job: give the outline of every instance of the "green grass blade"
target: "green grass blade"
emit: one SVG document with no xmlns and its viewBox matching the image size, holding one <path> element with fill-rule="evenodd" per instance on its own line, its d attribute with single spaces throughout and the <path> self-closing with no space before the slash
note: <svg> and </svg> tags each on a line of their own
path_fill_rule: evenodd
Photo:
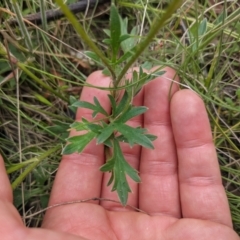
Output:
<svg viewBox="0 0 240 240">
<path fill-rule="evenodd" d="M 29 173 L 30 174 L 36 167 L 36 166 L 46 159 L 49 156 L 54 153 L 55 153 L 61 149 L 61 145 L 57 145 L 56 147 L 52 148 L 39 156 L 39 157 L 35 158 L 37 159 L 37 161 L 28 166 L 15 180 L 11 185 L 12 187 L 12 189 L 14 189 L 22 183 Z"/>
<path fill-rule="evenodd" d="M 153 24 L 146 38 L 137 46 L 135 54 L 134 54 L 124 67 L 117 78 L 116 82 L 116 86 L 117 86 L 125 75 L 126 73 L 132 65 L 138 58 L 147 47 L 150 43 L 159 30 L 163 27 L 165 23 L 179 7 L 180 5 L 181 7 L 182 1 L 180 0 L 176 0 L 171 3 L 166 11 L 161 18 L 160 20 L 158 16 L 154 19 L 154 20 Z"/>
</svg>

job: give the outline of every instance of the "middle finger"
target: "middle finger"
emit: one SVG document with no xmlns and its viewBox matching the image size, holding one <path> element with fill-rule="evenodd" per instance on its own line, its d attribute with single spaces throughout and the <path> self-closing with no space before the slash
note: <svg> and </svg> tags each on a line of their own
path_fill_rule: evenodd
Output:
<svg viewBox="0 0 240 240">
<path fill-rule="evenodd" d="M 144 105 L 150 108 L 144 116 L 144 127 L 147 128 L 150 133 L 156 135 L 158 138 L 153 143 L 155 148 L 154 150 L 142 148 L 140 171 L 142 182 L 139 191 L 139 208 L 152 215 L 167 215 L 175 217 L 180 217 L 181 212 L 180 207 L 178 188 L 177 162 L 177 158 L 170 118 L 170 98 L 178 89 L 178 85 L 171 80 L 177 81 L 179 80 L 174 70 L 170 68 L 164 68 L 165 74 L 157 78 L 148 84 L 144 90 Z"/>
</svg>

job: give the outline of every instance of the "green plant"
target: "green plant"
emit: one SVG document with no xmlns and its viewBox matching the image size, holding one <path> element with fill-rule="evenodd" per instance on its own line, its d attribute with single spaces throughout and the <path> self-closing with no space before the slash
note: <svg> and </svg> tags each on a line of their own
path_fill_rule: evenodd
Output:
<svg viewBox="0 0 240 240">
<path fill-rule="evenodd" d="M 147 148 L 154 148 L 152 142 L 157 138 L 148 133 L 146 129 L 140 127 L 134 128 L 127 125 L 127 121 L 147 111 L 147 107 L 141 106 L 137 107 L 132 104 L 133 97 L 140 91 L 143 86 L 153 79 L 153 75 L 145 73 L 142 66 L 139 67 L 139 72 L 133 70 L 132 79 L 126 80 L 124 77 L 126 73 L 149 44 L 160 28 L 163 27 L 165 22 L 180 5 L 182 1 L 173 1 L 162 18 L 156 17 L 147 36 L 138 44 L 134 36 L 135 28 L 128 35 L 127 23 L 127 19 L 122 19 L 116 7 L 113 2 L 110 11 L 110 30 L 105 30 L 105 34 L 109 37 L 103 41 L 109 46 L 109 51 L 106 56 L 95 44 L 85 32 L 82 26 L 76 20 L 72 13 L 66 7 L 61 0 L 56 1 L 78 33 L 86 42 L 92 51 L 86 52 L 87 56 L 100 65 L 104 67 L 103 73 L 111 77 L 113 85 L 110 96 L 108 95 L 112 110 L 110 114 L 105 111 L 96 97 L 94 97 L 94 104 L 88 102 L 78 101 L 73 104 L 74 107 L 79 107 L 91 109 L 93 118 L 100 113 L 104 116 L 102 120 L 90 122 L 83 118 L 81 122 L 76 122 L 70 125 L 71 128 L 80 131 L 86 131 L 82 135 L 71 137 L 67 139 L 68 143 L 63 150 L 62 154 L 70 154 L 76 152 L 81 153 L 88 144 L 95 138 L 98 144 L 103 144 L 112 151 L 108 151 L 108 157 L 107 161 L 99 170 L 112 173 L 108 185 L 112 184 L 112 191 L 116 191 L 123 206 L 127 204 L 128 194 L 131 190 L 127 181 L 126 174 L 136 182 L 141 182 L 137 170 L 131 167 L 125 159 L 120 146 L 121 142 L 129 143 L 130 148 L 137 144 Z M 120 89 L 124 89 L 124 94 L 120 101 L 117 101 Z M 162 75 L 164 71 L 154 72 L 154 76 Z"/>
<path fill-rule="evenodd" d="M 26 22 L 27 15 L 41 11 L 41 16 L 45 16 L 43 10 L 56 10 L 55 1 L 20 0 L 14 1 L 19 6 L 15 7 L 7 0 L 0 2 L 1 20 L 1 51 L 0 102 L 0 127 L 1 153 L 4 157 L 5 165 L 8 171 L 10 180 L 14 188 L 15 205 L 24 218 L 27 214 L 26 224 L 36 227 L 41 225 L 42 216 L 35 218 L 31 214 L 45 207 L 60 160 L 60 152 L 68 134 L 67 129 L 73 120 L 69 108 L 74 112 L 77 107 L 67 105 L 74 103 L 81 93 L 82 86 L 95 87 L 89 85 L 85 82 L 86 76 L 97 68 L 103 69 L 107 67 L 92 48 L 85 44 L 82 37 L 74 29 L 68 18 L 62 18 L 57 21 L 47 21 L 47 30 L 44 26 L 30 25 Z M 153 66 L 169 66 L 176 70 L 181 80 L 179 84 L 185 88 L 190 88 L 201 96 L 204 101 L 209 113 L 210 122 L 222 172 L 223 183 L 227 193 L 232 213 L 234 227 L 240 234 L 239 162 L 240 101 L 239 86 L 239 58 L 240 43 L 239 39 L 240 25 L 239 16 L 240 10 L 237 2 L 225 0 L 214 4 L 211 0 L 199 1 L 185 0 L 154 38 L 150 45 L 139 57 L 135 66 L 140 66 L 144 69 L 149 69 Z M 132 48 L 130 43 L 136 44 L 143 40 L 153 25 L 152 19 L 157 15 L 161 18 L 166 11 L 166 6 L 171 1 L 139 0 L 134 1 L 124 0 L 117 0 L 116 8 L 128 17 L 122 20 L 127 27 L 123 28 L 122 35 L 128 34 L 132 36 L 121 43 L 120 57 L 124 55 L 123 46 Z M 110 32 L 109 21 L 107 17 L 109 10 L 108 6 L 101 8 L 92 7 L 87 14 L 76 13 L 77 21 L 82 24 L 87 35 L 102 49 L 107 60 L 111 59 L 111 49 L 102 41 Z M 84 63 L 76 54 L 88 55 L 89 50 L 93 52 L 99 61 L 98 66 Z M 112 95 L 115 89 L 118 94 L 127 82 L 122 82 L 118 87 L 109 89 Z M 10 26 L 10 19 L 19 21 L 20 25 Z M 27 40 L 30 36 L 33 52 L 28 46 Z M 65 0 L 66 4 L 79 2 L 77 0 Z M 25 23 L 28 32 L 21 29 Z M 121 64 L 122 69 L 130 58 Z M 55 152 L 50 150 L 58 146 Z M 17 7 L 21 11 L 17 15 Z M 18 88 L 20 95 L 16 94 Z M 105 27 L 109 30 L 104 32 Z"/>
</svg>

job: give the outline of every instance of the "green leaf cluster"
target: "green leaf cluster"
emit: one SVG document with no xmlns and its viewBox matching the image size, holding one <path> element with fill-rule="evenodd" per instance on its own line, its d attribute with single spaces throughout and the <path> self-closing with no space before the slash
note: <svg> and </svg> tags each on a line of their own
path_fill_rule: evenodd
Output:
<svg viewBox="0 0 240 240">
<path fill-rule="evenodd" d="M 134 55 L 137 42 L 137 34 L 138 28 L 134 27 L 128 34 L 128 18 L 123 19 L 119 14 L 116 6 L 112 3 L 110 10 L 110 24 L 109 29 L 105 29 L 103 30 L 108 37 L 102 41 L 109 47 L 109 51 L 107 52 L 108 56 L 108 62 L 116 74 L 114 79 L 113 77 L 113 81 L 115 81 L 122 69 L 122 65 Z M 97 64 L 104 67 L 104 64 L 99 56 L 94 52 L 90 51 L 86 51 L 85 54 L 92 60 Z M 109 68 L 105 68 L 103 72 L 106 75 L 113 76 Z M 118 84 L 114 84 L 116 88 Z"/>
<path fill-rule="evenodd" d="M 64 154 L 81 153 L 90 142 L 95 138 L 97 144 L 103 144 L 112 150 L 112 155 L 100 169 L 102 172 L 110 172 L 111 176 L 108 185 L 113 184 L 112 191 L 116 191 L 122 204 L 126 205 L 128 197 L 128 193 L 131 192 L 126 176 L 127 175 L 137 182 L 140 182 L 140 178 L 136 170 L 128 164 L 121 149 L 120 144 L 122 142 L 128 143 L 131 148 L 135 143 L 144 147 L 154 149 L 152 142 L 157 138 L 155 136 L 148 134 L 146 129 L 139 127 L 141 126 L 135 128 L 127 125 L 127 121 L 146 112 L 147 108 L 143 106 L 134 106 L 130 104 L 131 100 L 129 93 L 126 90 L 120 102 L 116 102 L 112 95 L 108 95 L 112 108 L 112 113 L 108 114 L 101 105 L 98 100 L 94 96 L 94 104 L 89 102 L 79 101 L 73 103 L 73 107 L 80 107 L 92 110 L 92 117 L 94 118 L 98 114 L 103 114 L 106 118 L 93 122 L 87 120 L 83 118 L 81 122 L 75 122 L 69 126 L 77 131 L 83 131 L 81 135 L 74 136 L 67 139 L 68 143 L 64 148 L 62 153 Z M 109 123 L 106 123 L 105 119 L 109 119 Z"/>
</svg>

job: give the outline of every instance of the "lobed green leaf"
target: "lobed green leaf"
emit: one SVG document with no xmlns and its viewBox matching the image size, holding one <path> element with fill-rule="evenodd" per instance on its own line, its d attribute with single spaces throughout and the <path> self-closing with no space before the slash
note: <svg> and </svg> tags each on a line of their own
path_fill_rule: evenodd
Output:
<svg viewBox="0 0 240 240">
<path fill-rule="evenodd" d="M 125 91 L 123 96 L 116 108 L 115 116 L 114 117 L 118 116 L 126 107 L 127 103 L 128 105 L 129 96 L 127 91 Z"/>
<path fill-rule="evenodd" d="M 72 105 L 72 106 L 86 108 L 91 110 L 95 110 L 96 108 L 94 104 L 88 102 L 82 101 L 76 101 L 78 102 L 74 102 Z"/>
<path fill-rule="evenodd" d="M 131 166 L 127 161 L 123 161 L 124 168 L 125 172 L 129 175 L 128 176 L 132 178 L 133 181 L 134 179 L 134 181 L 139 183 L 140 181 L 141 183 L 141 180 L 138 174 L 138 171 Z"/>
<path fill-rule="evenodd" d="M 113 170 L 115 164 L 115 160 L 116 159 L 112 158 L 108 160 L 105 164 L 101 166 L 100 171 L 105 172 L 109 172 Z"/>
<path fill-rule="evenodd" d="M 128 142 L 131 147 L 135 144 L 138 144 L 142 146 L 147 148 L 154 149 L 154 147 L 151 141 L 144 133 L 147 130 L 140 128 L 134 128 L 122 123 L 119 123 L 115 124 L 116 129 L 126 138 Z"/>
<path fill-rule="evenodd" d="M 101 113 L 106 116 L 108 116 L 108 114 L 100 104 L 97 98 L 95 96 L 94 98 L 94 102 L 96 106 L 96 110 L 100 113 Z"/>
<path fill-rule="evenodd" d="M 131 190 L 127 181 L 125 172 L 127 172 L 131 177 L 135 178 L 140 181 L 140 177 L 136 178 L 136 170 L 131 167 L 126 161 L 123 154 L 118 141 L 114 139 L 114 149 L 113 158 L 115 159 L 114 172 L 114 183 L 112 189 L 112 191 L 117 191 L 120 200 L 123 205 L 126 205 L 128 197 L 128 193 L 132 191 Z"/>
<path fill-rule="evenodd" d="M 87 124 L 83 122 L 77 122 L 77 121 L 73 123 L 70 125 L 71 128 L 76 130 L 77 131 L 87 130 L 88 128 L 87 129 Z"/>
<path fill-rule="evenodd" d="M 95 97 L 94 96 L 94 101 L 95 105 L 91 103 L 84 101 L 78 101 L 74 103 L 73 104 L 72 106 L 85 108 L 88 109 L 93 110 L 92 117 L 95 118 L 98 113 L 102 113 L 103 115 L 108 116 L 108 114 L 100 104 L 97 98 Z"/>
<path fill-rule="evenodd" d="M 125 159 L 119 144 L 118 140 L 114 139 L 113 142 L 113 154 L 111 158 L 100 168 L 101 171 L 106 172 L 111 172 L 111 176 L 108 182 L 108 187 L 113 182 L 112 191 L 117 191 L 120 200 L 122 205 L 126 205 L 128 197 L 128 193 L 131 192 L 130 186 L 129 185 L 127 181 L 126 174 L 136 182 L 140 182 L 141 181 L 139 176 L 137 170 L 134 169 Z"/>
<path fill-rule="evenodd" d="M 99 144 L 105 142 L 113 133 L 115 129 L 115 128 L 114 124 L 109 124 L 108 126 L 103 128 L 101 131 L 101 132 L 97 137 L 97 143 Z"/>
<path fill-rule="evenodd" d="M 87 126 L 88 129 L 93 132 L 97 134 L 99 134 L 101 132 L 102 128 L 99 124 L 89 123 Z"/>
<path fill-rule="evenodd" d="M 62 152 L 63 155 L 66 155 L 74 153 L 74 152 L 81 153 L 88 144 L 93 140 L 96 135 L 96 133 L 92 132 L 88 132 L 88 133 L 78 136 L 71 137 L 67 139 L 69 142 L 64 148 Z"/>
<path fill-rule="evenodd" d="M 109 94 L 108 97 L 110 101 L 112 109 L 112 115 L 115 116 L 116 114 L 116 110 L 117 104 L 113 96 Z"/>
<path fill-rule="evenodd" d="M 144 113 L 148 110 L 148 108 L 144 106 L 139 106 L 137 107 L 132 107 L 128 109 L 129 110 L 125 112 L 125 113 L 121 115 L 117 121 L 117 122 L 121 122 L 123 123 L 131 119 L 136 116 L 140 115 Z"/>
</svg>

